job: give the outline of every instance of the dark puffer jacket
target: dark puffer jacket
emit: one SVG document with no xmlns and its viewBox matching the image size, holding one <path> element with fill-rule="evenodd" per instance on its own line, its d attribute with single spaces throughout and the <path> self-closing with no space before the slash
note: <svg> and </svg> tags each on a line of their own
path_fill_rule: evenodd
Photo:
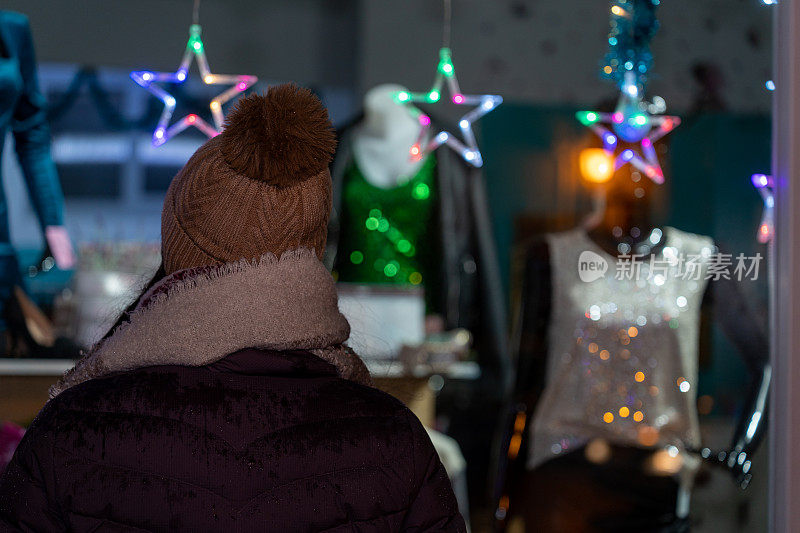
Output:
<svg viewBox="0 0 800 533">
<path fill-rule="evenodd" d="M 334 366 L 306 352 L 280 352 L 244 349 L 206 366 L 154 366 L 88 381 L 67 390 L 48 403 L 24 438 L 0 484 L 0 531 L 228 531 L 353 531 L 465 531 L 447 476 L 420 422 L 399 402 L 380 391 L 338 377 Z"/>
</svg>

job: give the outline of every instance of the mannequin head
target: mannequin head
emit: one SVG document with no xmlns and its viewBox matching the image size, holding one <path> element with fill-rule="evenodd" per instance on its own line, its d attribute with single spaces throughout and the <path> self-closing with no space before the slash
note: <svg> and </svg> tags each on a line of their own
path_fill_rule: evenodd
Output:
<svg viewBox="0 0 800 533">
<path fill-rule="evenodd" d="M 405 87 L 395 84 L 383 84 L 374 87 L 365 93 L 364 102 L 364 118 L 363 125 L 366 134 L 377 135 L 388 135 L 393 129 L 410 129 L 418 132 L 419 125 L 404 106 L 397 103 L 394 96 L 397 92 L 408 91 Z"/>
<path fill-rule="evenodd" d="M 421 161 L 412 160 L 409 151 L 411 147 L 417 140 L 420 130 L 420 124 L 410 113 L 406 107 L 395 100 L 395 96 L 398 92 L 407 91 L 404 87 L 394 84 L 383 84 L 370 89 L 366 94 L 364 100 L 364 119 L 353 134 L 353 152 L 358 165 L 368 182 L 377 187 L 388 188 L 396 186 L 413 176 L 419 169 Z"/>
</svg>

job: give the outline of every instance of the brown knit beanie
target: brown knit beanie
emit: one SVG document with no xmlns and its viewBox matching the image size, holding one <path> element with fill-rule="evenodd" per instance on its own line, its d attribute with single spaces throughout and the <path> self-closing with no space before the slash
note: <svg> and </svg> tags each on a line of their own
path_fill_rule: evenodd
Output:
<svg viewBox="0 0 800 533">
<path fill-rule="evenodd" d="M 331 179 L 328 168 L 336 145 L 335 135 L 325 108 L 309 90 L 289 84 L 270 87 L 265 95 L 252 95 L 239 100 L 227 118 L 223 132 L 200 147 L 173 180 L 166 194 L 162 216 L 162 257 L 167 274 L 187 268 L 257 258 L 268 252 L 280 256 L 283 252 L 303 247 L 313 249 L 321 260 L 324 251 L 331 200 Z"/>
</svg>

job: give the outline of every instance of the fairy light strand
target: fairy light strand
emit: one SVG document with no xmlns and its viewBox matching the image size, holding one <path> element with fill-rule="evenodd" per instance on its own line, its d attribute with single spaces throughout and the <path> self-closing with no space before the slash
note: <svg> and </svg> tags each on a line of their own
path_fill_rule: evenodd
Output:
<svg viewBox="0 0 800 533">
<path fill-rule="evenodd" d="M 752 183 L 761 196 L 764 204 L 764 209 L 757 234 L 757 240 L 761 243 L 766 243 L 771 241 L 774 235 L 774 181 L 772 176 L 763 174 L 752 174 L 751 179 Z"/>
<path fill-rule="evenodd" d="M 759 173 L 751 175 L 751 182 L 761 196 L 764 206 L 762 217 L 757 233 L 757 238 L 758 242 L 765 244 L 771 241 L 774 235 L 775 230 L 774 225 L 774 206 L 775 202 L 774 193 L 774 181 L 772 176 Z M 764 83 L 765 89 L 771 92 L 776 90 L 776 86 L 773 80 L 769 79 Z M 777 0 L 761 0 L 762 4 L 769 6 L 773 6 L 777 4 Z"/>
</svg>

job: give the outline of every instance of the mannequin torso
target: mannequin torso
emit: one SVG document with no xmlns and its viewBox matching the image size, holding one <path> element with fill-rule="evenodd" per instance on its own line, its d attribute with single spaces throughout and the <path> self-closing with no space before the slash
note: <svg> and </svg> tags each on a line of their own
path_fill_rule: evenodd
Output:
<svg viewBox="0 0 800 533">
<path fill-rule="evenodd" d="M 564 339 L 554 335 L 552 323 L 559 311 L 563 319 L 564 303 L 556 297 L 555 278 L 562 277 L 560 294 L 564 296 L 563 269 L 574 270 L 578 255 L 569 260 L 569 265 L 560 265 L 558 257 L 565 250 L 553 250 L 551 244 L 564 241 L 562 236 L 535 241 L 527 250 L 522 299 L 515 341 L 518 352 L 517 394 L 512 415 L 516 421 L 526 411 L 525 420 L 535 410 L 548 413 L 547 387 L 562 385 L 552 384 L 547 362 L 552 343 L 560 356 L 558 345 Z M 728 451 L 701 453 L 703 458 L 720 456 L 739 484 L 745 487 L 749 480 L 750 457 L 757 446 L 764 429 L 764 402 L 771 372 L 766 355 L 763 332 L 745 304 L 735 281 L 722 278 L 707 285 L 702 300 L 694 331 L 701 331 L 713 319 L 737 348 L 747 366 L 752 385 L 744 400 L 738 426 Z M 580 250 L 594 249 L 615 257 L 635 255 L 643 263 L 649 262 L 650 256 L 665 255 L 666 246 L 674 247 L 677 242 L 667 242 L 677 230 L 660 227 L 652 222 L 648 195 L 653 184 L 637 182 L 619 175 L 608 188 L 605 208 L 596 223 L 589 228 L 573 230 L 567 234 L 583 234 L 576 240 Z M 518 486 L 511 494 L 517 506 L 528 517 L 541 522 L 544 510 L 559 503 L 542 496 L 543 505 L 534 505 L 540 486 L 548 494 L 556 492 L 546 474 L 553 469 L 557 479 L 577 482 L 578 477 L 564 477 L 564 466 L 575 476 L 576 472 L 591 471 L 593 463 L 577 465 L 585 458 L 580 448 L 571 454 L 564 454 L 543 463 L 539 461 L 535 471 L 524 471 L 520 462 L 527 462 L 538 438 L 531 442 L 526 427 L 518 456 L 503 474 L 505 490 Z M 669 510 L 678 493 L 656 491 L 646 496 L 640 487 L 630 493 L 641 499 L 667 503 L 663 510 Z M 638 479 L 644 472 L 625 470 L 627 463 L 619 463 L 619 469 L 604 473 L 602 479 L 613 479 L 622 471 L 622 478 Z M 615 444 L 614 458 L 619 454 L 653 452 L 653 448 Z M 567 515 L 594 515 L 591 501 L 573 504 Z M 677 504 L 678 516 L 684 516 L 686 505 Z M 627 411 L 615 414 L 615 421 L 624 416 L 631 417 Z M 685 442 L 688 451 L 698 452 L 691 442 Z M 580 294 L 591 289 L 578 284 Z M 657 360 L 657 365 L 661 367 L 665 361 Z M 534 417 L 530 424 L 534 426 L 538 423 Z M 591 401 L 585 409 L 595 407 Z M 608 512 L 604 503 L 601 512 Z M 615 277 L 613 271 L 605 276 Z"/>
<path fill-rule="evenodd" d="M 735 281 L 722 278 L 708 284 L 703 298 L 700 319 L 704 324 L 713 319 L 734 344 L 747 365 L 753 384 L 731 447 L 731 451 L 752 453 L 765 425 L 756 423 L 750 436 L 744 440 L 744 427 L 749 425 L 754 413 L 764 410 L 756 401 L 759 391 L 769 384 L 764 378 L 765 369 L 769 372 L 764 345 L 764 335 L 744 303 Z M 553 290 L 552 251 L 546 241 L 538 241 L 529 249 L 523 290 L 525 302 L 521 311 L 518 336 L 519 366 L 517 389 L 529 406 L 537 403 L 547 385 L 545 381 L 546 356 L 549 342 L 548 331 L 554 312 Z M 621 181 L 608 191 L 606 208 L 595 226 L 583 230 L 588 239 L 613 257 L 636 255 L 638 261 L 648 262 L 651 255 L 661 253 L 665 247 L 674 245 L 666 242 L 668 230 L 653 223 L 648 199 L 651 183 L 633 183 L 627 178 L 616 178 Z M 742 483 L 741 472 L 734 470 L 737 479 Z"/>
</svg>

